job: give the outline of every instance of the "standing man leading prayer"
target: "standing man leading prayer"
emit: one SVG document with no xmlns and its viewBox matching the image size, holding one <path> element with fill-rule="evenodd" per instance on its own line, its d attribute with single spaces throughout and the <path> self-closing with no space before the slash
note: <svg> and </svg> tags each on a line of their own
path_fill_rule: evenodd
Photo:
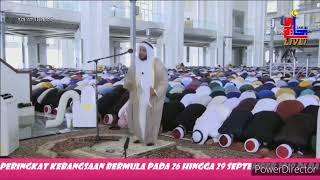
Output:
<svg viewBox="0 0 320 180">
<path fill-rule="evenodd" d="M 138 47 L 137 51 L 138 55 L 136 58 L 135 63 L 130 66 L 127 76 L 125 80 L 124 87 L 128 89 L 130 93 L 128 116 L 128 124 L 130 132 L 136 137 L 134 143 L 144 142 L 147 146 L 151 146 L 155 144 L 158 137 L 161 121 L 163 106 L 168 85 L 168 77 L 167 70 L 160 60 L 154 57 L 153 46 L 144 40 Z"/>
</svg>

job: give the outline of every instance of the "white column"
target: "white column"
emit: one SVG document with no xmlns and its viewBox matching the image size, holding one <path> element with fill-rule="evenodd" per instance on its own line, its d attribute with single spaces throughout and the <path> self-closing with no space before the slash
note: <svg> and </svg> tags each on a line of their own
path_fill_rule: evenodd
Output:
<svg viewBox="0 0 320 180">
<path fill-rule="evenodd" d="M 47 63 L 47 48 L 46 39 L 42 37 L 28 37 L 28 43 L 27 41 L 28 51 L 28 57 L 29 63 L 28 61 L 29 67 L 30 68 L 34 68 L 41 64 L 42 65 L 46 65 Z"/>
<path fill-rule="evenodd" d="M 209 29 L 216 32 L 217 30 L 217 22 L 218 18 L 216 17 L 217 13 L 215 12 L 218 8 L 217 7 L 217 1 L 203 1 L 205 8 L 205 12 L 203 16 L 205 16 L 207 28 L 211 28 Z M 218 62 L 218 59 L 217 54 L 218 56 L 217 40 L 214 41 L 210 43 L 210 45 L 207 49 L 207 65 L 212 67 L 217 66 Z M 213 18 L 214 17 L 216 18 Z"/>
<path fill-rule="evenodd" d="M 207 54 L 206 58 L 207 58 L 206 62 L 206 66 L 208 66 L 212 67 L 216 66 L 216 61 L 217 57 L 216 59 L 217 54 L 216 53 L 217 49 L 216 46 L 216 42 L 213 42 L 209 44 L 211 45 L 207 48 Z"/>
<path fill-rule="evenodd" d="M 249 66 L 263 66 L 264 62 L 264 38 L 265 32 L 264 34 L 265 27 L 266 5 L 266 1 L 248 1 L 248 27 L 252 27 L 248 29 L 249 34 L 253 36 L 253 41 L 252 45 L 248 46 L 247 49 L 247 60 L 246 65 Z"/>
<path fill-rule="evenodd" d="M 118 54 L 123 52 L 127 50 L 128 49 L 121 49 L 120 42 L 111 41 L 110 44 L 110 54 Z M 115 57 L 109 60 L 110 61 L 110 65 L 114 65 L 118 63 L 120 63 L 120 56 L 116 56 L 118 57 Z"/>
<path fill-rule="evenodd" d="M 83 58 L 82 55 L 82 48 L 83 50 L 82 44 L 81 33 L 79 28 L 75 33 L 74 36 L 75 37 L 73 42 L 74 44 L 74 51 L 75 63 L 75 67 L 79 69 L 83 68 L 82 67 Z"/>
<path fill-rule="evenodd" d="M 291 16 L 291 12 L 293 8 L 293 1 L 284 1 L 278 0 L 277 3 L 277 15 L 280 16 L 287 16 L 285 17 Z"/>
<path fill-rule="evenodd" d="M 165 23 L 164 41 L 165 47 L 165 61 L 164 61 L 167 68 L 173 68 L 180 62 L 182 62 L 183 58 L 184 35 L 184 2 L 180 1 L 164 1 L 164 8 L 168 11 Z"/>
<path fill-rule="evenodd" d="M 195 1 L 198 2 L 198 21 L 199 21 L 202 28 L 205 28 L 207 22 L 205 21 L 209 20 L 206 16 L 206 7 L 208 2 L 206 1 Z"/>
<path fill-rule="evenodd" d="M 202 63 L 205 67 L 208 63 L 206 62 L 210 61 L 206 58 L 208 57 L 207 52 L 208 54 L 207 47 L 203 47 L 203 54 L 202 52 L 203 59 L 203 63 Z"/>
<path fill-rule="evenodd" d="M 216 42 L 218 50 L 218 54 L 217 65 L 223 65 L 223 54 L 224 56 L 225 65 L 231 63 L 232 57 L 232 38 L 223 38 L 232 36 L 232 18 L 233 2 L 231 1 L 215 1 L 214 11 L 215 13 L 214 18 L 215 16 L 215 21 L 217 25 L 217 42 Z M 223 51 L 224 42 L 223 44 L 224 39 L 225 39 L 225 47 Z"/>
<path fill-rule="evenodd" d="M 76 66 L 76 60 L 74 54 L 74 44 L 73 39 L 66 39 L 61 41 L 62 59 L 62 63 L 64 68 L 75 68 Z"/>
<path fill-rule="evenodd" d="M 0 58 L 4 60 L 5 60 L 6 55 L 5 54 L 5 33 L 6 29 L 5 28 L 5 13 L 0 11 Z"/>
<path fill-rule="evenodd" d="M 83 64 L 82 68 L 87 69 L 94 69 L 94 64 L 88 64 L 87 61 L 98 58 L 104 57 L 110 55 L 109 43 L 110 39 L 109 34 L 109 27 L 106 15 L 105 11 L 111 10 L 107 6 L 107 1 L 82 1 L 78 3 L 80 3 L 81 17 L 81 35 L 83 43 Z M 105 60 L 98 63 L 100 64 L 109 65 L 110 61 Z"/>
<path fill-rule="evenodd" d="M 164 42 L 163 37 L 159 37 L 161 38 L 158 38 L 155 46 L 157 47 L 155 47 L 157 51 L 157 56 L 156 54 L 157 58 L 158 58 L 163 62 L 164 62 L 163 59 L 164 61 L 163 52 L 163 48 Z"/>
<path fill-rule="evenodd" d="M 319 43 L 318 48 L 318 53 L 317 66 L 320 67 L 320 40 L 319 42 L 318 45 Z"/>
</svg>

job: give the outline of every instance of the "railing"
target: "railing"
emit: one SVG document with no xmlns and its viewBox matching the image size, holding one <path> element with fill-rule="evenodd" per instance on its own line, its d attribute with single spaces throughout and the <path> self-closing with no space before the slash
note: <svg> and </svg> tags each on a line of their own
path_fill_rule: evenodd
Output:
<svg viewBox="0 0 320 180">
<path fill-rule="evenodd" d="M 153 10 L 139 8 L 139 15 L 137 16 L 137 20 L 149 21 L 158 22 L 163 22 L 164 20 L 164 19 L 161 13 Z M 130 6 L 122 5 L 114 5 L 110 7 L 109 7 L 108 11 L 105 11 L 109 14 L 105 14 L 108 16 L 115 17 L 127 18 L 130 18 Z"/>
<path fill-rule="evenodd" d="M 283 73 L 283 75 L 288 74 L 292 75 L 290 76 L 295 78 L 299 75 L 304 74 L 307 78 L 309 74 L 309 63 L 307 59 L 307 62 L 303 63 L 295 63 L 297 62 L 289 63 L 271 63 L 271 68 L 269 65 L 270 73 L 270 77 L 277 74 L 278 73 Z"/>
<path fill-rule="evenodd" d="M 298 8 L 300 10 L 307 10 L 320 9 L 320 2 L 304 2 L 300 4 Z"/>
<path fill-rule="evenodd" d="M 252 35 L 251 31 L 252 33 L 253 31 L 252 32 L 252 28 L 247 28 L 233 27 L 233 33 L 237 33 L 245 35 Z"/>
<path fill-rule="evenodd" d="M 26 103 L 31 101 L 32 86 L 31 81 L 31 72 L 29 71 L 20 71 L 14 68 L 4 60 L 0 59 L 1 66 L 1 94 L 7 93 L 11 93 L 17 100 L 17 103 Z"/>
<path fill-rule="evenodd" d="M 191 20 L 186 19 L 184 20 L 185 28 L 197 28 L 201 29 L 216 30 L 217 28 L 215 23 L 211 21 L 197 20 L 189 19 Z"/>
<path fill-rule="evenodd" d="M 51 1 L 35 0 L 31 1 L 19 0 L 21 1 L 17 0 L 19 1 L 12 1 L 10 2 L 22 4 L 29 5 L 37 7 L 49 8 L 53 8 L 69 10 L 74 11 L 80 11 L 80 6 L 79 1 Z"/>
</svg>

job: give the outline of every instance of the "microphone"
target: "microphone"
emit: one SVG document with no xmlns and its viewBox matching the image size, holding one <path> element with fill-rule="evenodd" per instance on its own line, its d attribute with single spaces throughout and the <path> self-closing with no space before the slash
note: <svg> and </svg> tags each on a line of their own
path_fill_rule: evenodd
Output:
<svg viewBox="0 0 320 180">
<path fill-rule="evenodd" d="M 127 53 L 131 54 L 132 52 L 133 54 L 133 49 L 131 48 L 129 49 L 128 49 Z"/>
<path fill-rule="evenodd" d="M 122 53 L 109 56 L 96 59 L 86 62 L 88 63 L 92 63 L 93 62 L 97 63 L 99 61 L 106 59 L 115 57 L 124 55 L 128 53 L 130 54 L 133 53 L 133 49 L 131 48 L 129 49 L 125 52 Z"/>
</svg>

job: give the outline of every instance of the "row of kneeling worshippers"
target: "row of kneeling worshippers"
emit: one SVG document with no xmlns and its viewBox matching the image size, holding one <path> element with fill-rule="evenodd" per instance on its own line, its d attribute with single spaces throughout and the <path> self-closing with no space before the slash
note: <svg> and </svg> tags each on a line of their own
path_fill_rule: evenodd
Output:
<svg viewBox="0 0 320 180">
<path fill-rule="evenodd" d="M 289 157 L 293 151 L 308 152 L 315 149 L 315 133 L 320 90 L 320 83 L 314 74 L 309 78 L 300 77 L 295 80 L 289 76 L 282 77 L 282 75 L 270 78 L 265 70 L 257 68 L 241 68 L 224 71 L 218 68 L 214 69 L 199 67 L 181 71 L 169 70 L 169 83 L 166 101 L 164 105 L 161 125 L 164 131 L 171 131 L 175 138 L 183 138 L 190 132 L 194 143 L 203 144 L 210 139 L 224 147 L 228 147 L 234 141 L 244 141 L 245 149 L 249 152 L 255 152 L 261 147 L 276 148 L 278 157 Z M 67 69 L 57 70 L 33 70 L 33 88 L 32 101 L 38 111 L 53 112 L 58 107 L 59 99 L 63 93 L 69 90 L 76 90 L 80 95 L 83 88 L 95 84 L 94 72 L 88 71 L 80 71 Z M 99 115 L 102 123 L 111 124 L 114 129 L 127 127 L 128 122 L 127 113 L 129 94 L 127 90 L 123 88 L 123 81 L 124 73 L 115 70 L 98 74 L 98 90 L 99 94 L 98 107 Z"/>
<path fill-rule="evenodd" d="M 315 151 L 315 142 L 319 103 L 320 89 L 320 82 L 317 76 L 298 80 L 291 78 L 271 78 L 266 75 L 260 76 L 255 73 L 249 72 L 249 73 L 233 74 L 227 77 L 223 76 L 207 78 L 202 78 L 189 76 L 185 77 L 179 77 L 169 82 L 169 86 L 167 94 L 168 99 L 164 105 L 162 120 L 163 131 L 170 131 L 175 138 L 183 138 L 189 134 L 191 135 L 193 143 L 199 144 L 203 144 L 212 139 L 215 143 L 219 143 L 223 147 L 229 147 L 233 141 L 240 141 L 244 142 L 244 147 L 247 152 L 257 152 L 261 146 L 276 150 L 276 156 L 283 158 L 287 158 L 291 156 L 293 152 L 306 153 L 310 153 Z"/>
<path fill-rule="evenodd" d="M 83 71 L 72 69 L 56 69 L 43 67 L 32 70 L 32 92 L 31 99 L 32 103 L 35 107 L 36 111 L 51 114 L 56 114 L 59 104 L 60 99 L 65 92 L 70 91 L 76 91 L 80 96 L 82 91 L 85 87 L 92 86 L 96 83 L 94 71 Z M 97 103 L 99 115 L 102 123 L 111 123 L 115 118 L 116 127 L 127 127 L 127 119 L 124 115 L 124 110 L 130 95 L 127 90 L 123 88 L 123 81 L 124 73 L 127 69 L 123 68 L 123 69 L 116 68 L 108 69 L 103 72 L 99 72 L 97 80 L 98 82 L 97 86 L 99 99 Z M 70 107 L 72 100 L 70 99 L 67 106 L 68 111 L 73 111 Z"/>
</svg>

